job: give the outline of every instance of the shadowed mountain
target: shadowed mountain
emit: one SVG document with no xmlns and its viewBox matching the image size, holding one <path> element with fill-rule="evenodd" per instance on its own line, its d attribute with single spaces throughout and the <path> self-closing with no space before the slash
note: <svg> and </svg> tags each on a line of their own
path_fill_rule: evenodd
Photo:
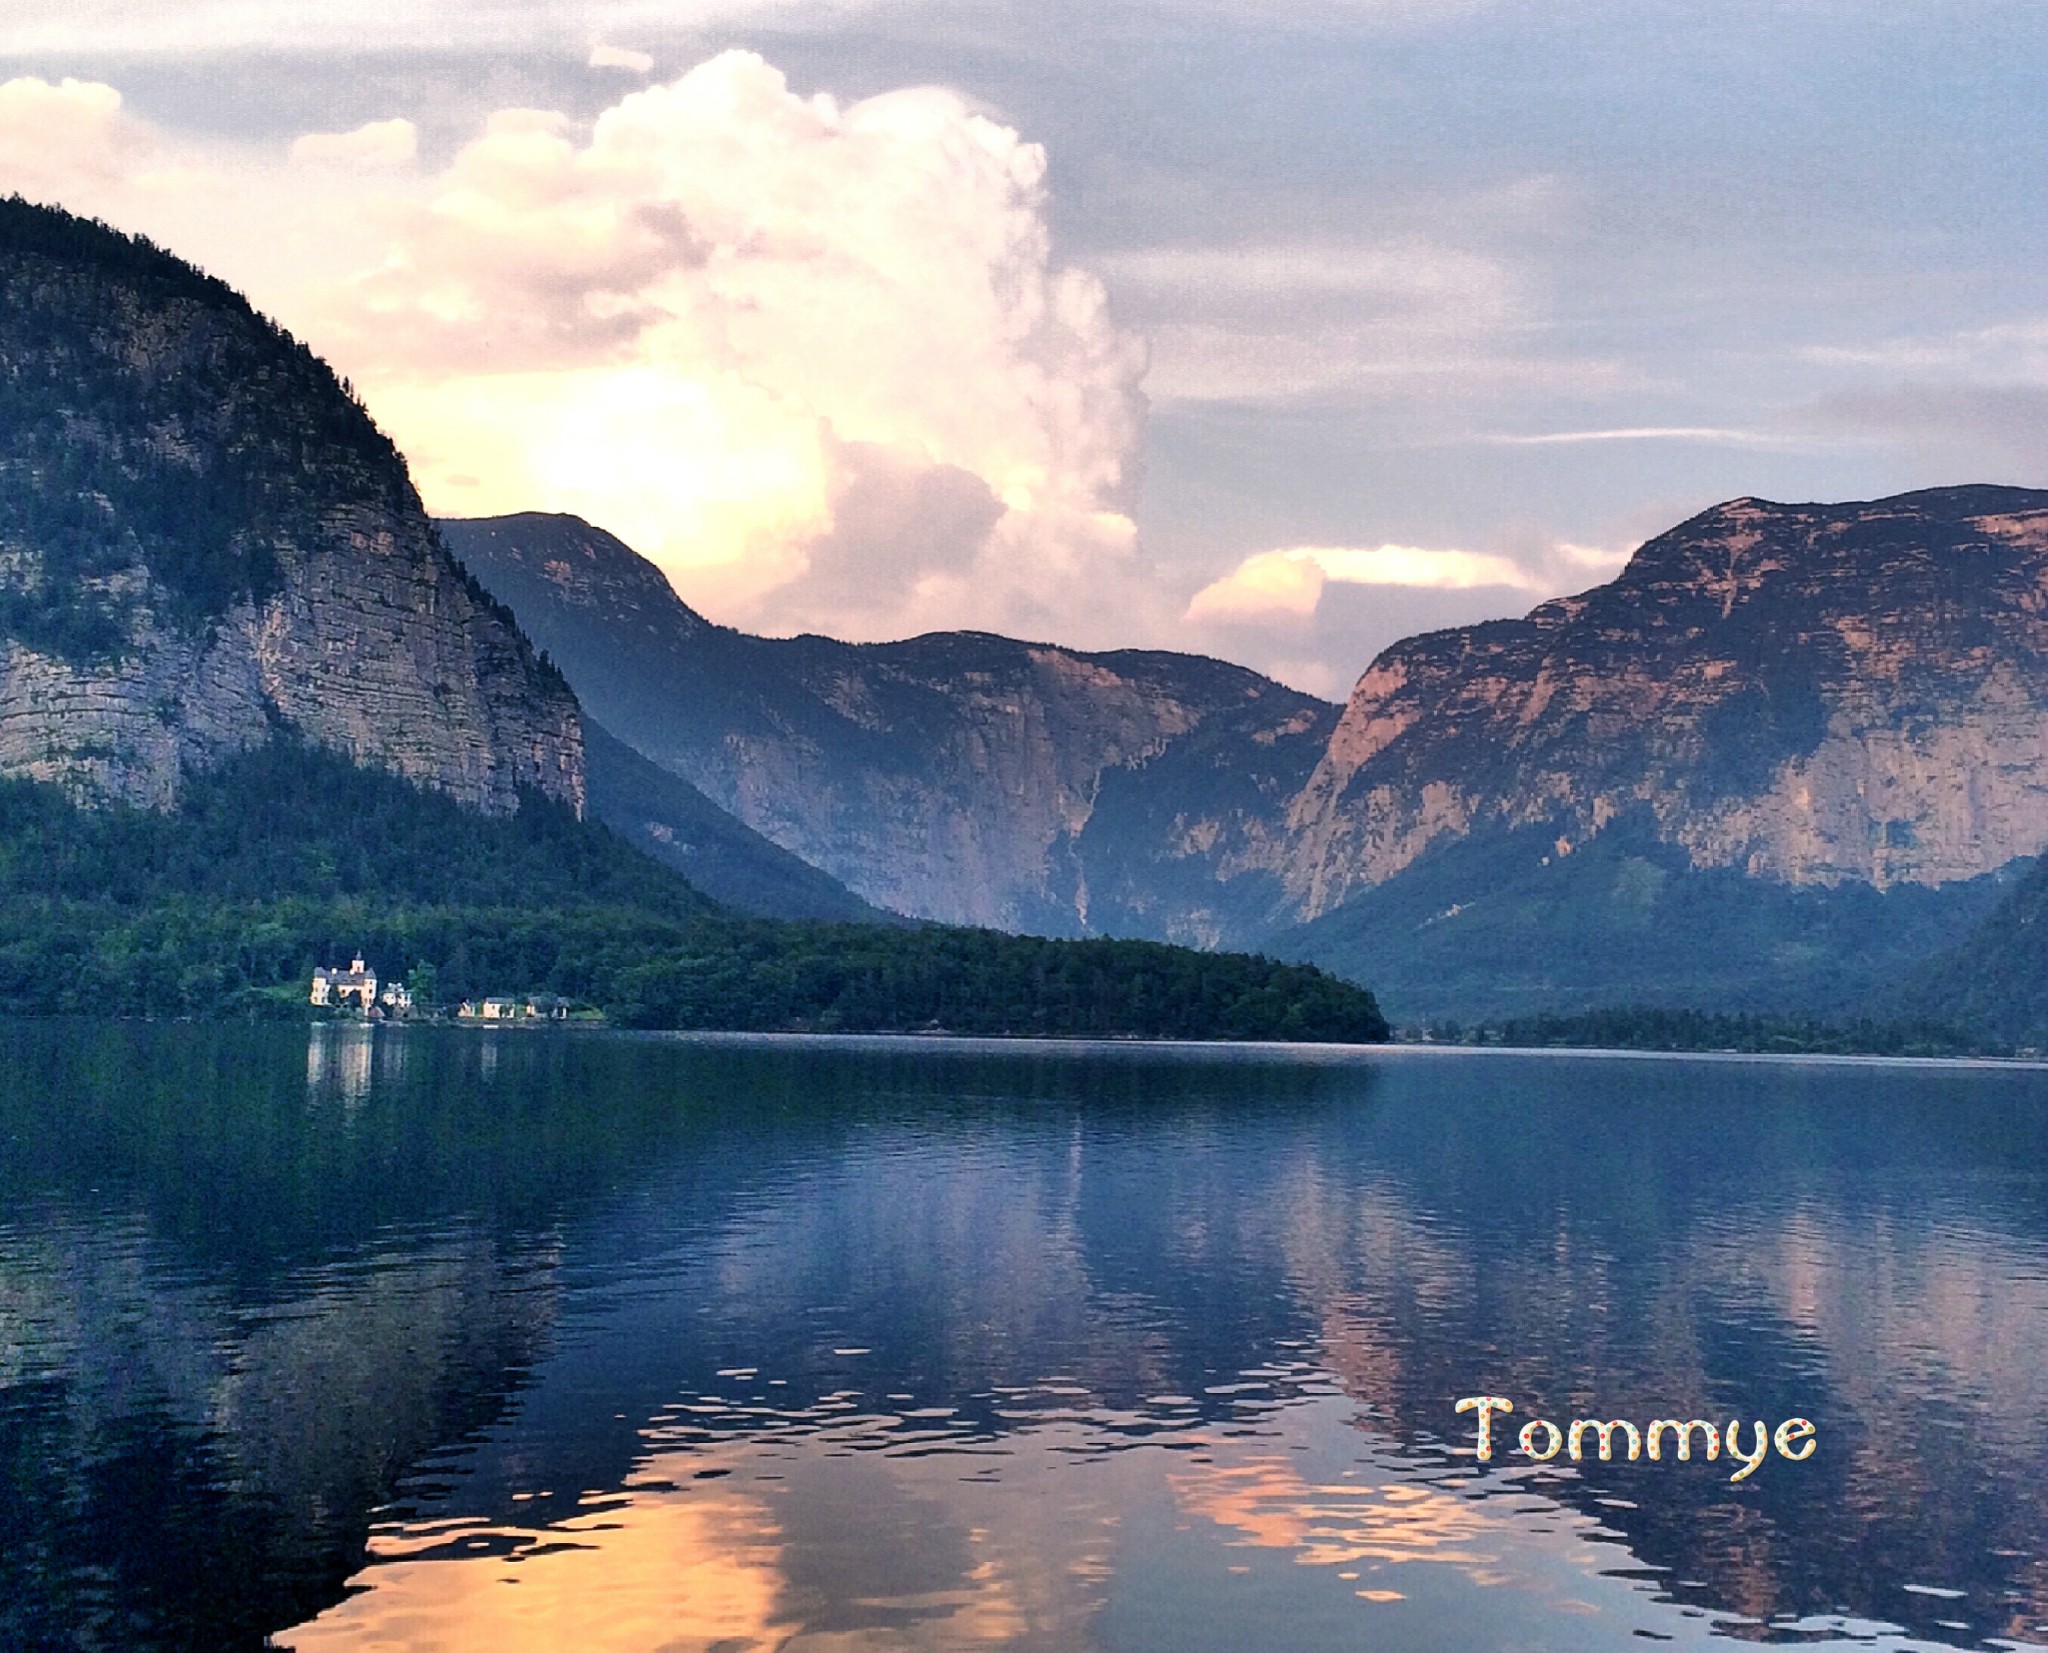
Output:
<svg viewBox="0 0 2048 1653">
<path fill-rule="evenodd" d="M 1922 1012 L 1970 1029 L 1996 1044 L 2023 1047 L 2035 1053 L 2048 1049 L 2048 858 L 2042 858 L 2006 888 L 1999 903 L 1969 935 L 1910 974 L 1901 998 Z"/>
<path fill-rule="evenodd" d="M 612 536 L 573 517 L 526 514 L 440 525 L 456 554 L 562 668 L 590 713 L 640 754 L 690 781 L 752 828 L 879 904 L 916 915 L 1056 935 L 1121 932 L 1216 945 L 1269 918 L 1282 893 L 1272 872 L 1252 863 L 1319 755 L 1336 709 L 1241 668 L 1207 658 L 1146 651 L 1089 654 L 978 633 L 939 633 L 891 644 L 849 644 L 815 636 L 768 640 L 713 625 L 684 605 L 657 569 Z"/>
<path fill-rule="evenodd" d="M 654 764 L 586 718 L 584 725 L 589 813 L 642 852 L 675 869 L 703 894 L 743 912 L 777 918 L 874 921 L 884 916 L 832 877 L 774 845 L 721 809 L 688 782 Z"/>
<path fill-rule="evenodd" d="M 1938 1012 L 1903 986 L 1930 958 L 1956 946 L 2022 880 L 2030 861 L 1940 886 L 1796 885 L 1725 867 L 1695 868 L 1683 848 L 1660 839 L 1646 815 L 1615 823 L 1570 857 L 1558 857 L 1552 828 L 1477 833 L 1436 846 L 1404 871 L 1308 924 L 1282 931 L 1266 943 L 1279 956 L 1312 959 L 1343 975 L 1370 974 L 1390 1014 L 1407 1023 L 1501 1019 L 1620 1006 L 1674 1006 L 1733 1013 L 1792 1015 L 1829 1021 L 1921 1019 Z"/>
<path fill-rule="evenodd" d="M 773 839 L 880 902 L 1017 929 L 1155 935 L 1207 945 L 1263 945 L 1374 983 L 1403 1017 L 1498 1017 L 1630 1002 L 1837 1016 L 1901 1008 L 1897 985 L 1983 923 L 2048 838 L 2048 493 L 1975 486 L 1842 506 L 1730 502 L 1648 542 L 1612 583 L 1505 620 L 1406 639 L 1372 663 L 1340 718 L 1317 702 L 1222 663 L 1159 653 L 1084 654 L 974 634 L 941 634 L 883 646 L 747 637 L 696 616 L 653 566 L 579 519 L 533 515 L 443 525 L 464 563 L 518 614 L 615 734 Z"/>
</svg>

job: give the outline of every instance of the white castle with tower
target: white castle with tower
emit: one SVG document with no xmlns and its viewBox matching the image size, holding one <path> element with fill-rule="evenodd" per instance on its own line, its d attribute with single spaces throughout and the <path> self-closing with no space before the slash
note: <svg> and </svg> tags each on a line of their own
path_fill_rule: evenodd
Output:
<svg viewBox="0 0 2048 1653">
<path fill-rule="evenodd" d="M 378 978 L 358 953 L 345 971 L 318 967 L 313 971 L 309 994 L 309 1002 L 316 1007 L 351 1008 L 366 1013 L 380 1007 L 388 1011 L 405 1012 L 413 1008 L 412 995 L 402 982 L 389 982 L 379 994 Z"/>
</svg>

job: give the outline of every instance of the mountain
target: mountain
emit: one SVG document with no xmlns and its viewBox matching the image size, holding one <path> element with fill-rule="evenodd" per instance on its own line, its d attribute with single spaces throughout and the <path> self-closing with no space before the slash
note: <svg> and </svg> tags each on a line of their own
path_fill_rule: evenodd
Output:
<svg viewBox="0 0 2048 1653">
<path fill-rule="evenodd" d="M 1292 811 L 1288 881 L 1310 918 L 1409 866 L 1435 842 L 1493 827 L 1556 826 L 1562 856 L 1624 814 L 1647 809 L 1659 838 L 1682 846 L 1696 866 L 1729 866 L 1792 884 L 1938 884 L 1988 871 L 2048 843 L 2048 492 L 1982 487 L 1928 491 L 1865 504 L 1784 506 L 1747 498 L 1720 506 L 1646 543 L 1612 584 L 1542 605 L 1525 618 L 1427 634 L 1388 648 L 1360 680 L 1316 772 Z"/>
<path fill-rule="evenodd" d="M 1683 847 L 1657 836 L 1647 815 L 1614 822 L 1567 858 L 1556 855 L 1554 827 L 1476 832 L 1437 844 L 1402 872 L 1316 919 L 1267 936 L 1264 949 L 1372 983 L 1391 1013 L 1404 1023 L 1491 1022 L 1621 1007 L 1657 1006 L 1834 1021 L 1921 1021 L 1934 1014 L 1924 996 L 1905 989 L 1931 959 L 1959 945 L 2024 878 L 2031 860 L 1946 885 L 1793 884 L 1729 867 L 1697 867 Z"/>
<path fill-rule="evenodd" d="M 307 1016 L 310 971 L 361 950 L 387 977 L 403 972 L 431 1003 L 491 992 L 554 992 L 635 1026 L 1374 1040 L 1388 1031 L 1369 993 L 1308 967 L 1138 943 L 1081 943 L 895 923 L 777 922 L 740 916 L 700 891 L 810 918 L 867 916 L 831 879 L 767 845 L 681 781 L 589 729 L 566 682 L 447 550 L 421 509 L 402 461 L 327 367 L 227 288 L 148 243 L 19 199 L 0 203 L 0 1003 L 13 1013 Z"/>
<path fill-rule="evenodd" d="M 77 800 L 174 807 L 189 776 L 284 733 L 436 788 L 475 808 L 509 814 L 525 788 L 589 810 L 717 899 L 770 917 L 872 918 L 860 900 L 733 820 L 678 778 L 655 776 L 583 723 L 569 686 L 518 631 L 511 615 L 455 563 L 421 507 L 399 456 L 329 369 L 226 287 L 155 248 L 55 211 L 9 200 L 0 212 L 0 775 L 52 781 Z M 586 735 L 603 749 L 586 775 Z"/>
<path fill-rule="evenodd" d="M 0 202 L 0 774 L 52 781 L 77 799 L 171 806 L 187 773 L 267 742 L 280 729 L 499 814 L 516 810 L 522 788 L 581 807 L 584 786 L 582 740 L 574 697 L 495 603 L 447 555 L 395 451 L 327 366 L 224 285 L 146 243 L 19 198 Z"/>
<path fill-rule="evenodd" d="M 671 867 L 711 899 L 745 913 L 774 918 L 875 922 L 886 918 L 834 878 L 774 845 L 713 803 L 688 782 L 654 764 L 586 718 L 584 725 L 589 813 L 650 858 Z"/>
<path fill-rule="evenodd" d="M 2048 856 L 2036 861 L 2003 892 L 2003 898 L 1969 933 L 1907 974 L 1899 999 L 1922 1015 L 1967 1028 L 1995 1047 L 2018 1047 L 2035 1056 L 2048 1049 Z"/>
<path fill-rule="evenodd" d="M 1374 660 L 1342 712 L 1221 663 L 1168 654 L 1087 654 L 973 634 L 943 634 L 885 646 L 744 636 L 696 616 L 643 558 L 578 519 L 531 515 L 442 525 L 464 564 L 511 607 L 620 738 L 780 843 L 884 905 L 1015 929 L 1148 935 L 1208 946 L 1258 946 L 1371 983 L 1404 1020 L 1504 1018 L 1636 1003 L 1835 1017 L 1912 1010 L 1901 985 L 1992 917 L 2048 840 L 2048 493 L 1975 486 L 1842 505 L 1723 504 L 1646 543 L 1612 583 L 1507 620 L 1408 638 Z"/>
<path fill-rule="evenodd" d="M 327 898 L 334 923 L 390 923 L 423 958 L 503 957 L 659 1016 L 761 1015 L 746 995 L 785 991 L 791 1018 L 910 1016 L 946 1003 L 947 947 L 991 948 L 976 1025 L 1036 1026 L 1024 982 L 1070 981 L 1068 957 L 969 942 L 755 940 L 608 859 L 635 846 L 730 903 L 791 918 L 861 918 L 865 901 L 921 916 L 1057 935 L 1130 934 L 1225 946 L 1254 942 L 1385 986 L 1402 1016 L 1530 1014 L 1638 999 L 1732 1010 L 1855 1010 L 1912 980 L 1973 1015 L 2032 1025 L 1999 977 L 2030 958 L 2048 817 L 2048 493 L 1977 486 L 1839 506 L 1734 500 L 1648 542 L 1613 583 L 1510 620 L 1409 638 L 1374 661 L 1342 711 L 1220 661 L 1141 650 L 1096 654 L 966 632 L 874 645 L 751 637 L 705 622 L 623 544 L 570 517 L 430 524 L 398 456 L 332 371 L 228 288 L 144 242 L 20 200 L 0 202 L 0 779 L 55 788 L 72 808 L 157 811 L 174 838 L 110 824 L 96 874 L 150 892 L 140 908 L 38 884 L 37 859 L 87 827 L 22 803 L 23 837 L 0 844 L 26 976 L 64 967 L 63 934 L 111 936 L 119 1003 L 170 1002 L 177 957 L 152 951 L 178 898 L 120 856 L 170 857 L 202 883 L 201 863 L 166 846 L 220 813 L 205 776 L 251 810 L 268 748 L 380 771 L 485 818 L 535 822 L 501 843 L 377 802 L 401 839 L 460 841 L 498 867 L 528 866 L 527 896 L 430 855 L 445 888 L 408 896 L 445 917 L 399 919 L 376 885 L 407 883 L 389 855 Z M 358 852 L 305 810 L 373 806 L 314 769 L 259 855 L 260 885 L 299 854 L 311 884 Z M 854 956 L 919 985 L 881 1005 L 833 984 Z M 274 896 L 200 891 L 213 970 L 232 935 L 220 903 L 294 899 L 286 876 Z M 1145 1005 L 1154 964 L 1137 954 L 1084 956 Z M 485 912 L 517 912 L 517 943 L 491 954 Z M 537 870 L 557 851 L 579 872 L 552 882 Z M 329 945 L 310 918 L 292 945 Z M 634 909 L 674 911 L 636 933 Z"/>
<path fill-rule="evenodd" d="M 1217 945 L 1271 920 L 1285 896 L 1263 848 L 1321 753 L 1337 709 L 1238 667 L 1201 657 L 1138 651 L 1091 654 L 977 633 L 939 633 L 895 643 L 854 645 L 816 636 L 769 640 L 714 625 L 686 607 L 656 568 L 612 536 L 574 517 L 528 514 L 440 524 L 453 551 L 562 668 L 583 703 L 614 735 L 786 849 L 833 874 L 871 902 L 917 916 L 1048 934 L 1130 933 Z"/>
<path fill-rule="evenodd" d="M 1361 678 L 1308 784 L 1292 804 L 1275 871 L 1308 924 L 1273 938 L 1280 950 L 1349 971 L 1372 966 L 1401 1014 L 1512 1013 L 1637 997 L 1837 1009 L 1899 978 L 1981 922 L 2048 836 L 2048 492 L 1972 486 L 1846 505 L 1723 504 L 1646 543 L 1613 583 L 1508 620 L 1413 637 L 1386 650 Z"/>
</svg>

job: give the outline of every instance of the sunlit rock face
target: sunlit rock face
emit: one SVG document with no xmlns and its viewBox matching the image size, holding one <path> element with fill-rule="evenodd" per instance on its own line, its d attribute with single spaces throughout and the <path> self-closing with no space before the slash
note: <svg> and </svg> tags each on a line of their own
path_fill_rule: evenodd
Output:
<svg viewBox="0 0 2048 1653">
<path fill-rule="evenodd" d="M 1292 806 L 1278 870 L 1306 918 L 1400 873 L 1432 846 L 1495 829 L 1555 828 L 1555 855 L 1568 856 L 1617 820 L 1648 821 L 1698 867 L 1731 868 L 1788 885 L 1936 885 L 1976 876 L 2048 845 L 2048 492 L 1974 486 L 1930 491 L 1859 505 L 1783 505 L 1745 498 L 1717 507 L 1645 544 L 1614 583 L 1542 605 L 1526 617 L 1427 634 L 1390 647 L 1361 678 L 1317 768 Z"/>
<path fill-rule="evenodd" d="M 1289 801 L 1320 753 L 1337 710 L 1242 668 L 1206 658 L 1138 650 L 1093 655 L 979 633 L 939 633 L 888 644 L 850 644 L 816 636 L 769 640 L 713 625 L 684 605 L 658 570 L 612 536 L 572 516 L 529 514 L 442 524 L 453 550 L 559 665 L 600 724 L 762 833 L 879 905 L 928 918 L 1052 934 L 1131 933 L 1209 944 L 1241 932 L 1279 893 L 1266 863 Z"/>
<path fill-rule="evenodd" d="M 395 451 L 326 366 L 221 284 L 151 247 L 53 210 L 0 201 L 0 774 L 58 783 L 79 802 L 174 806 L 184 772 L 267 741 L 279 728 L 497 813 L 512 811 L 523 787 L 583 806 L 583 752 L 578 708 L 566 685 L 442 546 Z"/>
</svg>

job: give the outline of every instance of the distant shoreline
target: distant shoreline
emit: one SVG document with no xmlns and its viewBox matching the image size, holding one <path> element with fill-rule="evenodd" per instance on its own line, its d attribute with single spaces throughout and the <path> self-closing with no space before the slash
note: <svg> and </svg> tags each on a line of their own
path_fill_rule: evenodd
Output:
<svg viewBox="0 0 2048 1653">
<path fill-rule="evenodd" d="M 449 1019 L 430 1022 L 310 1022 L 306 1025 L 397 1029 L 446 1028 L 485 1032 L 527 1030 L 543 1025 L 553 1030 L 613 1035 L 633 1040 L 738 1045 L 798 1045 L 814 1047 L 986 1050 L 993 1052 L 1028 1047 L 1066 1054 L 1150 1052 L 1281 1056 L 1327 1062 L 1389 1056 L 1433 1058 L 1516 1057 L 1787 1065 L 2048 1072 L 2048 1057 L 1916 1056 L 1819 1052 L 1746 1052 L 1723 1050 L 1655 1050 L 1618 1047 L 1468 1045 L 1412 1041 L 1360 1044 L 1263 1040 L 1114 1038 L 1095 1036 L 999 1035 L 887 1032 L 875 1033 L 624 1028 L 601 1024 L 493 1023 Z"/>
</svg>

